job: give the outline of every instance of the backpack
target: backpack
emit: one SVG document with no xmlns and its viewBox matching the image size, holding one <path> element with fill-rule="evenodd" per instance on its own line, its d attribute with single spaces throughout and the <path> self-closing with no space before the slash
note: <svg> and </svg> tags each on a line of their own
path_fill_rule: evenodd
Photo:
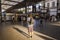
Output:
<svg viewBox="0 0 60 40">
<path fill-rule="evenodd" d="M 32 23 L 32 19 L 30 18 L 28 18 L 28 23 L 31 24 Z"/>
</svg>

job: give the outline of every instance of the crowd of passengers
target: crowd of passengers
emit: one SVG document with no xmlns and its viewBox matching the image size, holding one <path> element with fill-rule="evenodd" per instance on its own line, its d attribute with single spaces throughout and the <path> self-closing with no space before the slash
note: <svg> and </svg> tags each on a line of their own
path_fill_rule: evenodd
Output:
<svg viewBox="0 0 60 40">
<path fill-rule="evenodd" d="M 45 14 L 46 15 L 42 14 L 35 14 L 37 15 L 33 15 L 34 20 L 40 20 L 41 24 L 44 19 L 46 22 L 54 22 L 59 21 L 59 17 L 57 16 L 52 15 L 52 16 Z M 26 22 L 29 15 L 27 16 L 28 15 L 24 15 L 22 16 L 18 16 L 17 20 L 18 18 L 18 21 L 22 22 L 20 21 Z"/>
</svg>

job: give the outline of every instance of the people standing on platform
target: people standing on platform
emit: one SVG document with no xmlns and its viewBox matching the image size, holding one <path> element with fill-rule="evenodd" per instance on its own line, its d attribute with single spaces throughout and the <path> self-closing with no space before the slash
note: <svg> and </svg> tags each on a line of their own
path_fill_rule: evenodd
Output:
<svg viewBox="0 0 60 40">
<path fill-rule="evenodd" d="M 15 18 L 14 20 L 14 16 L 12 16 L 12 21 L 14 25 Z"/>
<path fill-rule="evenodd" d="M 26 19 L 24 15 L 22 15 L 21 18 L 21 25 L 23 25 L 24 27 L 24 23 Z"/>
<path fill-rule="evenodd" d="M 51 22 L 53 22 L 57 21 L 56 16 L 53 15 L 52 18 Z"/>
<path fill-rule="evenodd" d="M 31 15 L 27 18 L 28 26 L 28 33 L 32 39 L 33 32 L 33 28 L 34 22 L 32 15 Z"/>
<path fill-rule="evenodd" d="M 34 19 L 35 19 L 34 26 L 35 28 L 40 26 L 40 18 L 39 14 L 35 14 Z"/>
<path fill-rule="evenodd" d="M 43 23 L 43 19 L 44 17 L 42 13 L 40 16 L 40 23 L 41 25 Z"/>
<path fill-rule="evenodd" d="M 57 21 L 59 21 L 60 17 L 59 19 L 59 16 L 56 16 Z"/>
</svg>

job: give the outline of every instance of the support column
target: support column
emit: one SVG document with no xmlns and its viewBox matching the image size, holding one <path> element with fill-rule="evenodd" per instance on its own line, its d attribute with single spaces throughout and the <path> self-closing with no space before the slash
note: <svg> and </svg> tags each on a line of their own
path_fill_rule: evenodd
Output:
<svg viewBox="0 0 60 40">
<path fill-rule="evenodd" d="M 59 4 L 59 0 L 57 0 L 57 17 L 58 15 L 58 10 Z"/>
<path fill-rule="evenodd" d="M 4 21 L 6 24 L 6 13 L 5 11 L 4 17 Z"/>
<path fill-rule="evenodd" d="M 28 16 L 27 11 L 27 4 L 29 3 L 25 1 L 25 5 L 26 3 L 25 8 L 26 20 L 27 22 L 27 14 Z"/>
<path fill-rule="evenodd" d="M 59 0 L 57 0 L 57 14 L 58 18 L 60 18 L 60 12 L 59 13 L 58 11 L 60 11 L 60 2 Z"/>
<path fill-rule="evenodd" d="M 0 1 L 0 24 L 2 22 L 2 18 L 1 7 L 1 0 Z"/>
<path fill-rule="evenodd" d="M 43 0 L 44 2 L 44 9 L 45 7 L 45 0 Z"/>
<path fill-rule="evenodd" d="M 36 13 L 36 5 L 34 3 L 32 6 L 32 12 L 35 13 Z"/>
<path fill-rule="evenodd" d="M 25 5 L 26 3 L 25 8 L 25 12 L 27 15 L 27 2 L 25 0 Z"/>
<path fill-rule="evenodd" d="M 15 16 L 15 22 L 14 23 L 18 22 L 16 20 L 16 12 L 14 16 Z"/>
</svg>

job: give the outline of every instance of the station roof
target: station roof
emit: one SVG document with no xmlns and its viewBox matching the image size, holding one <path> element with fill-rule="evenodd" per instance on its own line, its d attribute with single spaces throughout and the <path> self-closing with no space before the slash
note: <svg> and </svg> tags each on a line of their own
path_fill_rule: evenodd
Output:
<svg viewBox="0 0 60 40">
<path fill-rule="evenodd" d="M 14 13 L 18 12 L 13 10 L 20 8 L 27 6 L 32 5 L 33 5 L 33 4 L 41 1 L 43 0 L 1 0 L 1 8 L 5 10 L 5 11 L 9 13 L 13 13 L 16 12 Z"/>
</svg>

